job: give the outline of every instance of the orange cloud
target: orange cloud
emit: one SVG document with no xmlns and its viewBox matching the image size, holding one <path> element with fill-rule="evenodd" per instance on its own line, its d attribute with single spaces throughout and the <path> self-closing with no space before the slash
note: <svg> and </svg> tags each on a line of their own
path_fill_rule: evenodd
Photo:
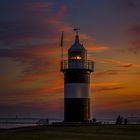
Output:
<svg viewBox="0 0 140 140">
<path fill-rule="evenodd" d="M 103 92 L 109 90 L 117 90 L 125 88 L 122 84 L 123 83 L 117 83 L 109 82 L 111 83 L 105 82 L 103 83 L 92 83 L 91 86 L 91 90 L 94 92 L 98 92 L 96 93 L 101 92 Z"/>
<path fill-rule="evenodd" d="M 49 82 L 44 83 L 39 86 L 39 85 L 35 83 L 33 87 L 32 86 L 31 81 L 28 83 L 28 81 L 24 82 L 25 83 L 20 83 L 15 85 L 16 87 L 14 87 L 8 88 L 12 90 L 5 92 L 1 93 L 0 104 L 7 102 L 5 103 L 10 104 L 16 103 L 29 102 L 35 102 L 37 101 L 46 103 L 58 100 L 63 98 L 63 82 L 61 79 L 60 81 L 56 79 L 57 80 L 53 79 L 55 80 L 49 80 Z M 27 84 L 31 84 L 29 87 L 29 88 L 25 85 Z M 19 85 L 19 88 L 16 88 L 18 87 Z M 34 86 L 37 85 L 36 87 Z M 7 97 L 8 95 L 8 99 Z"/>
<path fill-rule="evenodd" d="M 110 50 L 111 48 L 107 46 L 103 46 L 99 45 L 97 46 L 89 47 L 89 52 L 94 51 L 94 52 L 97 51 L 101 51 Z"/>
<path fill-rule="evenodd" d="M 130 63 L 117 60 L 109 59 L 99 58 L 95 58 L 94 57 L 95 61 L 105 63 L 107 63 L 120 66 L 123 67 L 129 68 L 130 67 L 140 68 L 140 64 L 134 64 Z"/>
<path fill-rule="evenodd" d="M 95 78 L 100 78 L 101 77 L 102 78 L 106 76 L 111 76 L 121 74 L 123 73 L 123 75 L 125 71 L 126 72 L 125 70 L 106 70 L 108 71 L 96 72 L 94 74 Z"/>
</svg>

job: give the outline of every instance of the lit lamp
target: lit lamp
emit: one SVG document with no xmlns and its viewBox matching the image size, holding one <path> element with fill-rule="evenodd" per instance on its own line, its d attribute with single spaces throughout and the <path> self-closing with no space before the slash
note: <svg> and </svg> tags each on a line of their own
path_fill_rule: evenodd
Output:
<svg viewBox="0 0 140 140">
<path fill-rule="evenodd" d="M 81 60 L 82 59 L 81 56 L 73 56 L 69 59 L 74 60 Z"/>
</svg>

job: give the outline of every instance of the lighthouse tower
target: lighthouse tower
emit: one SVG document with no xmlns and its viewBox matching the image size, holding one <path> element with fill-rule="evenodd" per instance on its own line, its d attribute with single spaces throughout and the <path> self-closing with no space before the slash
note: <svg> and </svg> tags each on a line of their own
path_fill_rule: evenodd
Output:
<svg viewBox="0 0 140 140">
<path fill-rule="evenodd" d="M 64 121 L 67 122 L 88 122 L 90 119 L 90 92 L 90 75 L 94 68 L 94 62 L 89 60 L 87 60 L 87 51 L 81 43 L 80 44 L 78 32 L 79 29 L 74 29 L 75 32 L 76 30 L 75 40 L 74 44 L 69 48 L 68 53 L 68 60 L 62 60 L 61 63 L 61 72 L 65 73 L 64 74 Z"/>
</svg>

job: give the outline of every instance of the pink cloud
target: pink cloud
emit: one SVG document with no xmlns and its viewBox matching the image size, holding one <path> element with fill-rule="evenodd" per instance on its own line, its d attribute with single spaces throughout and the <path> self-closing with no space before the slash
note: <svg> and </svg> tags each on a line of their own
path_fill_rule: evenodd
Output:
<svg viewBox="0 0 140 140">
<path fill-rule="evenodd" d="M 140 48 L 140 26 L 138 25 L 135 26 L 128 30 L 129 34 L 133 37 L 131 42 L 132 46 L 133 47 L 129 47 L 128 50 L 135 53 L 136 54 L 139 52 Z"/>
<path fill-rule="evenodd" d="M 92 53 L 97 52 L 106 51 L 111 50 L 111 47 L 103 45 L 98 45 L 91 44 L 87 45 L 87 48 L 89 53 L 94 52 Z"/>
<path fill-rule="evenodd" d="M 128 49 L 136 54 L 139 52 L 140 48 L 140 38 L 136 39 L 136 40 L 132 42 L 133 47 L 131 47 Z"/>
<path fill-rule="evenodd" d="M 57 11 L 56 17 L 59 17 L 57 18 L 62 17 L 66 14 L 67 9 L 65 5 L 61 5 L 58 12 Z"/>
</svg>

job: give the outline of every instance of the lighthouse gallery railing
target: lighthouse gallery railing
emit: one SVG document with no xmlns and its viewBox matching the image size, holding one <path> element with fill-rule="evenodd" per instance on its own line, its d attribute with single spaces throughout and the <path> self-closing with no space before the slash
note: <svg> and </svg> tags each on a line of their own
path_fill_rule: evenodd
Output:
<svg viewBox="0 0 140 140">
<path fill-rule="evenodd" d="M 92 72 L 94 71 L 94 61 L 88 60 L 81 61 L 79 60 L 74 60 L 76 61 L 72 60 L 62 60 L 61 63 L 61 71 L 64 71 L 68 69 L 84 69 L 88 70 Z"/>
</svg>

